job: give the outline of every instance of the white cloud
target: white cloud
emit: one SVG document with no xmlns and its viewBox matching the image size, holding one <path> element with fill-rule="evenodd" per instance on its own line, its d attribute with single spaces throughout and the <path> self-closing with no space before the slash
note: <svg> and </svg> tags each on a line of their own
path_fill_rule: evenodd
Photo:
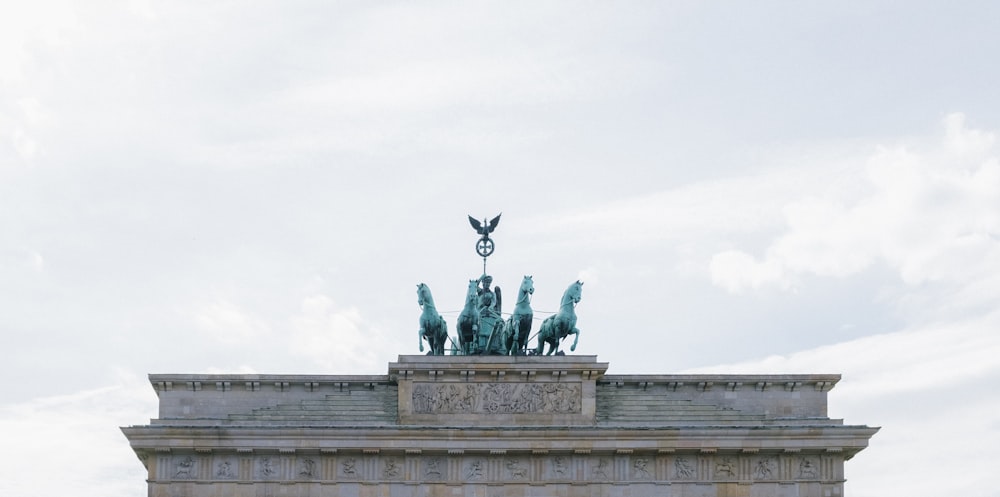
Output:
<svg viewBox="0 0 1000 497">
<path fill-rule="evenodd" d="M 0 466 L 7 477 L 0 479 L 0 494 L 7 496 L 44 497 L 69 493 L 81 497 L 128 497 L 145 494 L 145 470 L 139 460 L 132 454 L 127 440 L 117 427 L 140 423 L 154 416 L 157 409 L 155 395 L 145 378 L 121 371 L 115 385 L 87 390 L 68 395 L 40 397 L 24 402 L 0 406 L 0 437 L 10 449 L 0 453 Z"/>
<path fill-rule="evenodd" d="M 997 134 L 993 132 L 968 128 L 965 124 L 966 116 L 962 113 L 952 113 L 944 118 L 945 136 L 944 143 L 949 151 L 961 155 L 974 157 L 990 153 L 996 141 Z"/>
<path fill-rule="evenodd" d="M 35 140 L 30 137 L 21 127 L 15 127 L 11 134 L 11 143 L 16 153 L 25 161 L 31 161 L 35 156 L 38 150 L 38 146 Z"/>
<path fill-rule="evenodd" d="M 65 42 L 64 37 L 67 32 L 79 26 L 79 21 L 70 1 L 61 0 L 30 2 L 9 2 L 0 7 L 0 70 L 0 81 L 8 85 L 21 83 L 24 76 L 23 66 L 32 56 L 32 49 L 37 49 L 36 43 L 47 45 L 57 45 Z"/>
<path fill-rule="evenodd" d="M 577 280 L 585 283 L 589 284 L 589 288 L 593 288 L 600 284 L 600 280 L 599 273 L 598 269 L 593 267 L 587 267 L 587 268 L 580 270 L 577 276 Z"/>
<path fill-rule="evenodd" d="M 43 151 L 38 129 L 49 124 L 51 117 L 47 108 L 32 92 L 38 91 L 37 81 L 32 79 L 33 72 L 46 73 L 49 51 L 68 46 L 70 35 L 79 28 L 79 20 L 71 3 L 63 1 L 43 1 L 36 2 L 10 2 L 0 5 L 0 140 L 12 149 L 21 162 L 32 163 Z"/>
<path fill-rule="evenodd" d="M 303 299 L 300 312 L 290 319 L 289 350 L 292 354 L 309 359 L 328 371 L 370 370 L 376 367 L 382 352 L 392 346 L 398 347 L 398 344 L 390 344 L 382 332 L 363 319 L 358 309 L 352 307 L 346 308 L 335 307 L 333 300 L 325 295 L 319 294 Z M 416 342 L 416 329 L 412 335 Z"/>
<path fill-rule="evenodd" d="M 213 367 L 205 368 L 204 373 L 207 374 L 259 374 L 260 370 L 248 365 L 244 365 L 233 368 L 227 367 L 228 368 Z"/>
<path fill-rule="evenodd" d="M 523 225 L 513 228 L 532 238 L 543 240 L 550 238 L 574 240 L 586 239 L 591 246 L 605 245 L 619 249 L 628 249 L 642 245 L 689 239 L 722 230 L 747 233 L 767 228 L 781 208 L 780 200 L 787 197 L 801 181 L 812 181 L 805 175 L 793 172 L 785 176 L 753 177 L 737 178 L 692 184 L 667 191 L 639 196 L 585 208 L 574 207 L 568 210 L 550 213 L 526 220 Z"/>
<path fill-rule="evenodd" d="M 844 419 L 846 424 L 865 424 L 882 427 L 865 451 L 847 464 L 848 494 L 863 497 L 889 495 L 930 495 L 947 494 L 988 497 L 986 475 L 992 474 L 993 447 L 1000 441 L 994 414 L 1000 411 L 1000 397 L 991 393 L 991 386 L 1000 380 L 1000 364 L 995 359 L 1000 353 L 1000 311 L 959 322 L 924 326 L 887 334 L 873 336 L 799 352 L 736 364 L 714 366 L 685 371 L 689 373 L 842 373 L 843 379 L 830 394 L 830 416 Z M 912 479 L 913 474 L 964 474 L 958 490 L 953 479 Z M 961 454 L 961 457 L 928 457 L 929 451 L 944 454 Z"/>
<path fill-rule="evenodd" d="M 915 392 L 952 385 L 967 384 L 984 375 L 1000 373 L 1000 365 L 989 359 L 1000 352 L 1000 335 L 991 331 L 1000 328 L 1000 312 L 987 315 L 977 316 L 962 322 L 928 325 L 885 334 L 869 336 L 850 341 L 797 352 L 786 356 L 777 355 L 742 363 L 701 368 L 695 371 L 746 373 L 806 373 L 843 371 L 859 400 L 876 400 L 883 396 L 900 392 Z"/>
<path fill-rule="evenodd" d="M 237 305 L 230 302 L 220 301 L 205 306 L 197 312 L 194 318 L 196 326 L 201 330 L 206 332 L 222 343 L 235 343 L 256 340 L 270 333 L 270 326 L 263 320 L 254 316 Z"/>
<path fill-rule="evenodd" d="M 712 282 L 734 293 L 739 293 L 747 289 L 755 290 L 767 285 L 776 285 L 782 289 L 788 289 L 792 287 L 792 282 L 785 277 L 779 261 L 773 260 L 757 261 L 750 255 L 738 250 L 730 250 L 713 255 L 709 264 L 709 270 Z"/>
<path fill-rule="evenodd" d="M 869 195 L 856 199 L 846 199 L 820 188 L 782 199 L 786 231 L 772 240 L 760 260 L 738 249 L 722 252 L 713 257 L 709 272 L 714 283 L 732 292 L 772 286 L 786 290 L 794 286 L 788 283 L 805 274 L 842 277 L 858 273 L 879 261 L 898 272 L 900 279 L 910 285 L 941 281 L 962 285 L 981 285 L 1000 293 L 1000 281 L 995 270 L 1000 266 L 1000 166 L 994 148 L 994 133 L 963 129 L 961 115 L 952 115 L 945 119 L 945 145 L 912 151 L 908 148 L 882 148 L 869 159 L 864 176 L 872 188 Z M 970 300 L 969 304 L 981 303 L 981 298 Z"/>
<path fill-rule="evenodd" d="M 40 253 L 34 250 L 24 248 L 18 249 L 4 249 L 0 248 L 0 274 L 7 272 L 13 273 L 28 270 L 32 273 L 40 273 L 44 271 L 46 263 L 44 256 Z"/>
<path fill-rule="evenodd" d="M 40 272 L 44 270 L 45 265 L 45 261 L 42 255 L 37 252 L 31 251 L 29 256 L 30 258 L 30 265 L 35 271 Z"/>
<path fill-rule="evenodd" d="M 138 16 L 147 19 L 156 19 L 156 13 L 150 0 L 128 0 L 127 2 L 129 11 Z"/>
</svg>

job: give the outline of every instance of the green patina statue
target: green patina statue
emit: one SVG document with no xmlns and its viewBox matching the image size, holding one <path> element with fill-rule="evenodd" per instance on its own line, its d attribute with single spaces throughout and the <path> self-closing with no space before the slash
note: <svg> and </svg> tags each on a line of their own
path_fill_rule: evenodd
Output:
<svg viewBox="0 0 1000 497">
<path fill-rule="evenodd" d="M 469 215 L 469 222 L 480 236 L 477 245 L 477 252 L 483 259 L 483 275 L 476 279 L 469 280 L 464 305 L 457 319 L 457 343 L 448 336 L 445 323 L 435 308 L 429 288 L 423 283 L 418 285 L 418 302 L 423 310 L 420 319 L 419 341 L 420 351 L 424 351 L 423 340 L 427 340 L 431 349 L 428 355 L 444 355 L 445 342 L 451 340 L 451 355 L 542 355 L 546 344 L 550 345 L 546 355 L 563 355 L 559 348 L 560 342 L 571 334 L 576 336 L 569 350 L 574 351 L 581 333 L 576 327 L 575 305 L 580 301 L 583 283 L 577 280 L 564 292 L 558 313 L 544 320 L 538 333 L 538 346 L 532 350 L 527 349 L 534 317 L 531 302 L 534 286 L 532 276 L 526 275 L 522 280 L 513 312 L 507 322 L 502 319 L 502 294 L 499 286 L 492 286 L 494 278 L 486 273 L 486 260 L 493 252 L 495 244 L 490 236 L 499 223 L 500 214 L 490 220 L 486 218 L 481 222 Z"/>
<path fill-rule="evenodd" d="M 559 349 L 561 341 L 571 335 L 575 335 L 570 350 L 574 351 L 578 342 L 580 330 L 576 328 L 576 318 L 575 307 L 582 298 L 582 281 L 576 281 L 564 292 L 558 312 L 543 321 L 538 334 L 537 347 L 529 350 L 527 346 L 533 322 L 531 299 L 534 289 L 532 276 L 525 275 L 518 292 L 518 298 L 510 318 L 504 321 L 498 305 L 499 287 L 490 288 L 493 279 L 486 274 L 478 279 L 469 280 L 464 307 L 458 318 L 458 337 L 457 344 L 452 340 L 451 355 L 544 355 L 564 355 Z M 420 319 L 420 351 L 424 352 L 423 339 L 427 340 L 431 349 L 428 355 L 444 355 L 446 343 L 449 339 L 445 323 L 436 310 L 429 288 L 423 282 L 418 287 L 418 302 L 423 310 Z"/>
<path fill-rule="evenodd" d="M 496 311 L 494 293 L 488 291 L 481 294 L 480 298 L 479 317 L 479 325 L 478 332 L 476 336 L 477 342 L 477 350 L 480 355 L 499 355 L 504 353 L 502 336 L 503 330 L 503 321 L 500 313 Z"/>
<path fill-rule="evenodd" d="M 525 355 L 528 340 L 532 326 L 533 314 L 531 306 L 531 296 L 534 292 L 534 288 L 532 276 L 526 275 L 523 279 L 518 291 L 518 295 L 512 315 L 506 322 L 504 328 L 505 345 L 506 353 L 510 355 Z"/>
<path fill-rule="evenodd" d="M 463 309 L 458 318 L 458 337 L 460 353 L 464 355 L 470 355 L 475 353 L 475 337 L 479 328 L 479 314 L 478 307 L 479 301 L 477 280 L 469 280 L 467 292 Z"/>
<path fill-rule="evenodd" d="M 480 340 L 485 340 L 480 346 L 480 354 L 491 355 L 507 355 L 506 342 L 504 335 L 504 323 L 502 317 L 502 293 L 499 285 L 491 288 L 493 277 L 484 273 L 478 280 L 480 285 L 478 289 L 479 299 L 480 328 L 479 332 Z"/>
<path fill-rule="evenodd" d="M 478 285 L 477 292 L 479 298 L 479 302 L 478 306 L 481 311 L 484 307 L 488 307 L 498 315 L 502 313 L 501 310 L 502 297 L 501 290 L 498 286 L 491 288 L 493 280 L 492 276 L 484 274 L 477 280 Z M 489 303 L 485 302 L 489 299 Z"/>
<path fill-rule="evenodd" d="M 574 341 L 570 348 L 571 351 L 575 350 L 580 332 L 575 326 L 577 319 L 574 306 L 581 300 L 583 283 L 578 280 L 569 286 L 562 297 L 559 311 L 554 315 L 550 316 L 543 321 L 538 336 L 538 345 L 534 351 L 534 355 L 542 355 L 545 343 L 549 344 L 549 351 L 544 355 L 563 354 L 558 349 L 561 340 L 571 334 L 575 335 Z"/>
<path fill-rule="evenodd" d="M 427 340 L 430 349 L 427 355 L 444 355 L 445 344 L 448 340 L 448 336 L 446 322 L 440 315 L 436 309 L 430 289 L 425 283 L 417 284 L 418 305 L 423 309 L 419 320 L 420 328 L 418 334 L 419 349 L 422 353 L 424 350 L 423 340 Z"/>
<path fill-rule="evenodd" d="M 500 287 L 492 287 L 492 277 L 485 274 L 475 280 L 470 279 L 464 307 L 458 318 L 458 330 L 461 353 L 465 355 L 492 355 L 504 353 L 503 324 L 500 307 L 501 297 Z"/>
</svg>

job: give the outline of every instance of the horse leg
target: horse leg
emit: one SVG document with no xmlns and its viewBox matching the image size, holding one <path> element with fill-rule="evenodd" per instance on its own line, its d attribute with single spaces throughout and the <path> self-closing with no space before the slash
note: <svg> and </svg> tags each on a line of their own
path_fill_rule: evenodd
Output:
<svg viewBox="0 0 1000 497">
<path fill-rule="evenodd" d="M 535 352 L 535 355 L 542 355 L 545 342 L 548 341 L 551 347 L 550 336 L 555 336 L 554 323 L 553 324 L 554 316 L 549 316 L 543 321 L 537 334 L 538 340 L 538 345 Z"/>
<path fill-rule="evenodd" d="M 570 350 L 574 352 L 577 345 L 580 333 L 579 329 L 574 328 L 571 333 L 574 334 L 574 340 L 572 344 Z"/>
<path fill-rule="evenodd" d="M 509 336 L 509 355 L 524 355 L 524 344 L 522 328 L 520 321 L 511 318 L 511 328 Z"/>
<path fill-rule="evenodd" d="M 513 332 L 512 327 L 513 329 L 512 318 L 505 322 L 504 321 L 503 332 L 503 342 L 502 340 L 505 355 L 511 355 L 511 347 Z"/>
<path fill-rule="evenodd" d="M 438 346 L 438 355 L 445 355 L 445 349 L 447 342 L 448 338 L 447 323 L 442 317 L 439 321 Z"/>
<path fill-rule="evenodd" d="M 424 328 L 420 328 L 418 331 L 418 339 L 419 351 L 422 352 L 424 351 L 423 340 L 424 332 Z"/>
<path fill-rule="evenodd" d="M 561 340 L 557 331 L 553 329 L 553 333 L 546 340 L 550 347 L 548 351 L 545 355 L 551 355 L 558 352 L 559 345 Z"/>
<path fill-rule="evenodd" d="M 516 346 L 519 354 L 522 355 L 526 354 L 527 344 L 531 328 L 531 316 L 522 316 L 518 324 L 518 333 Z"/>
</svg>

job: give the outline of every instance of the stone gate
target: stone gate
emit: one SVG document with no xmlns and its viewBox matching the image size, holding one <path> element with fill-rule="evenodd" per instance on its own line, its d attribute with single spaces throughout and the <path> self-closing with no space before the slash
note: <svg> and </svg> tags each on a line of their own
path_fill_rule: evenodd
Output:
<svg viewBox="0 0 1000 497">
<path fill-rule="evenodd" d="M 843 497 L 844 463 L 867 446 L 877 428 L 846 424 L 827 415 L 827 393 L 840 379 L 839 375 L 610 375 L 596 356 L 403 356 L 388 365 L 387 375 L 280 375 L 152 374 L 149 378 L 159 398 L 159 415 L 147 425 L 122 428 L 147 471 L 150 497 L 295 496 L 361 497 L 492 496 L 545 497 Z"/>
</svg>

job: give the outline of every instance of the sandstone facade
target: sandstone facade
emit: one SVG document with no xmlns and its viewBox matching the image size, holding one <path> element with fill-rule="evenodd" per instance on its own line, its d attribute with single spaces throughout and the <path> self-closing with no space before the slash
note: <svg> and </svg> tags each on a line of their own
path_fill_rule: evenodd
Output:
<svg viewBox="0 0 1000 497">
<path fill-rule="evenodd" d="M 866 447 L 877 429 L 827 417 L 827 393 L 840 379 L 839 375 L 607 375 L 608 365 L 591 356 L 526 357 L 400 356 L 385 375 L 149 375 L 160 400 L 158 417 L 147 425 L 122 428 L 147 471 L 150 497 L 295 496 L 366 497 L 499 496 L 843 497 L 844 462 Z"/>
</svg>

